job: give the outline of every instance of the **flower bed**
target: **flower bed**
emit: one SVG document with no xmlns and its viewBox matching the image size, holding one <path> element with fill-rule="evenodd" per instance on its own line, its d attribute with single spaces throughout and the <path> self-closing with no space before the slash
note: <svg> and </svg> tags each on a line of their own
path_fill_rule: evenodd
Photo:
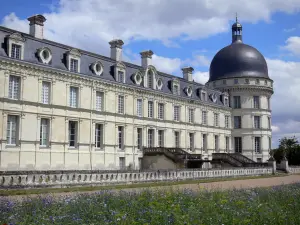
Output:
<svg viewBox="0 0 300 225">
<path fill-rule="evenodd" d="M 27 199 L 23 201 L 15 202 L 8 201 L 8 198 L 2 197 L 0 204 L 0 224 L 69 224 L 128 224 L 132 225 L 137 224 L 157 224 L 161 225 L 170 224 L 201 224 L 226 225 L 241 224 L 245 225 L 278 224 L 300 224 L 300 184 L 295 184 L 264 189 L 237 190 L 220 192 L 196 191 L 187 190 L 181 191 L 170 191 L 166 192 L 158 191 L 148 191 L 137 193 L 121 192 L 117 194 L 106 191 L 102 191 L 95 194 L 87 195 L 87 194 L 70 197 L 64 197 L 57 201 L 50 197 Z"/>
</svg>

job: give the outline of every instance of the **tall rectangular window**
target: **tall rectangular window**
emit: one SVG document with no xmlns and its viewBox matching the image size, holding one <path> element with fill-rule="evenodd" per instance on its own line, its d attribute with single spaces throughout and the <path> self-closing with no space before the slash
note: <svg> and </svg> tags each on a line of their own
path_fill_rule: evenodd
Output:
<svg viewBox="0 0 300 225">
<path fill-rule="evenodd" d="M 270 97 L 268 97 L 267 100 L 267 105 L 269 111 L 270 109 Z"/>
<path fill-rule="evenodd" d="M 103 111 L 103 99 L 104 93 L 99 91 L 97 91 L 96 94 L 96 110 L 99 111 Z"/>
<path fill-rule="evenodd" d="M 49 104 L 50 102 L 50 89 L 51 85 L 50 82 L 43 81 L 42 84 L 42 103 L 45 104 Z"/>
<path fill-rule="evenodd" d="M 124 72 L 122 71 L 118 71 L 118 82 L 124 83 Z"/>
<path fill-rule="evenodd" d="M 205 125 L 207 124 L 207 111 L 202 111 L 202 124 Z"/>
<path fill-rule="evenodd" d="M 139 170 L 142 170 L 142 157 L 140 157 L 138 158 Z"/>
<path fill-rule="evenodd" d="M 124 148 L 124 127 L 122 126 L 118 126 L 118 148 L 123 150 Z"/>
<path fill-rule="evenodd" d="M 78 60 L 76 59 L 71 58 L 70 61 L 70 71 L 73 72 L 78 72 Z"/>
<path fill-rule="evenodd" d="M 147 86 L 149 88 L 153 88 L 153 77 L 152 72 L 149 71 L 147 75 L 147 83 L 148 81 Z"/>
<path fill-rule="evenodd" d="M 154 147 L 154 129 L 148 129 L 148 147 Z"/>
<path fill-rule="evenodd" d="M 202 101 L 206 101 L 206 93 L 205 92 L 201 92 L 201 99 Z"/>
<path fill-rule="evenodd" d="M 49 129 L 50 131 L 49 127 L 50 123 L 49 119 L 43 118 L 41 118 L 40 125 L 40 146 L 44 147 L 48 147 L 49 145 Z"/>
<path fill-rule="evenodd" d="M 178 106 L 174 106 L 173 111 L 174 109 L 173 115 L 174 113 L 174 119 L 175 121 L 179 121 L 179 116 L 180 112 L 178 111 L 180 111 L 180 107 Z"/>
<path fill-rule="evenodd" d="M 164 147 L 164 131 L 162 130 L 158 130 L 158 146 L 160 147 Z"/>
<path fill-rule="evenodd" d="M 194 109 L 189 109 L 188 114 L 188 121 L 191 123 L 195 122 L 194 121 Z"/>
<path fill-rule="evenodd" d="M 153 106 L 153 101 L 148 101 L 148 116 L 149 118 L 153 118 L 153 109 L 154 111 Z"/>
<path fill-rule="evenodd" d="M 218 127 L 219 125 L 219 114 L 218 113 L 214 113 L 214 126 Z"/>
<path fill-rule="evenodd" d="M 268 117 L 268 129 L 271 129 L 271 119 L 272 118 Z"/>
<path fill-rule="evenodd" d="M 180 147 L 180 133 L 177 131 L 175 131 L 174 134 L 175 143 L 175 147 L 178 148 Z"/>
<path fill-rule="evenodd" d="M 269 144 L 269 150 L 273 149 L 272 148 L 272 142 L 271 137 L 268 138 Z"/>
<path fill-rule="evenodd" d="M 103 124 L 95 124 L 95 148 L 99 149 L 103 147 Z"/>
<path fill-rule="evenodd" d="M 242 127 L 241 124 L 241 116 L 234 116 L 234 128 L 236 129 L 240 129 Z"/>
<path fill-rule="evenodd" d="M 233 108 L 241 108 L 241 100 L 240 96 L 233 96 Z"/>
<path fill-rule="evenodd" d="M 137 115 L 138 117 L 142 117 L 143 113 L 142 112 L 143 107 L 142 106 L 143 102 L 142 99 L 137 99 Z"/>
<path fill-rule="evenodd" d="M 12 43 L 11 50 L 11 58 L 20 59 L 21 59 L 21 45 L 13 44 Z"/>
<path fill-rule="evenodd" d="M 181 94 L 179 93 L 179 89 L 178 85 L 173 85 L 173 94 L 177 95 Z"/>
<path fill-rule="evenodd" d="M 259 96 L 253 96 L 253 106 L 255 109 L 259 109 L 260 107 L 259 100 Z"/>
<path fill-rule="evenodd" d="M 254 127 L 255 129 L 259 129 L 260 127 L 260 116 L 254 116 Z"/>
<path fill-rule="evenodd" d="M 119 157 L 119 166 L 120 170 L 125 170 L 126 168 L 126 166 L 125 157 Z"/>
<path fill-rule="evenodd" d="M 142 150 L 142 128 L 137 128 L 137 148 L 140 150 Z"/>
<path fill-rule="evenodd" d="M 14 76 L 10 75 L 9 78 L 9 90 L 8 97 L 12 99 L 16 99 L 16 100 L 20 99 L 20 77 L 16 76 Z"/>
<path fill-rule="evenodd" d="M 261 141 L 260 137 L 255 137 L 255 151 L 256 153 L 260 153 L 261 151 Z"/>
<path fill-rule="evenodd" d="M 78 88 L 76 87 L 70 87 L 70 107 L 77 108 L 78 106 Z"/>
<path fill-rule="evenodd" d="M 19 117 L 15 115 L 8 115 L 7 120 L 7 145 L 17 145 L 18 140 L 19 128 L 18 124 L 19 120 Z"/>
<path fill-rule="evenodd" d="M 78 126 L 77 121 L 69 121 L 69 147 L 73 147 L 73 148 L 77 147 L 77 142 L 78 136 L 77 138 L 78 132 Z"/>
<path fill-rule="evenodd" d="M 229 116 L 225 115 L 225 128 L 229 128 L 230 127 L 229 124 L 230 124 L 229 121 Z"/>
<path fill-rule="evenodd" d="M 225 139 L 225 151 L 228 152 L 229 152 L 229 137 L 226 136 Z"/>
<path fill-rule="evenodd" d="M 207 134 L 202 134 L 202 147 L 203 151 L 207 151 Z"/>
<path fill-rule="evenodd" d="M 234 137 L 234 141 L 235 143 L 234 148 L 235 146 L 235 152 L 238 153 L 242 153 L 242 137 Z"/>
<path fill-rule="evenodd" d="M 162 103 L 158 103 L 158 119 L 164 119 L 164 104 Z"/>
<path fill-rule="evenodd" d="M 120 95 L 118 97 L 118 113 L 123 114 L 124 114 L 124 96 Z"/>
<path fill-rule="evenodd" d="M 189 145 L 190 151 L 194 151 L 194 133 L 189 133 Z"/>
<path fill-rule="evenodd" d="M 216 135 L 214 137 L 214 143 L 215 151 L 218 152 L 219 150 L 219 137 L 220 136 Z"/>
</svg>

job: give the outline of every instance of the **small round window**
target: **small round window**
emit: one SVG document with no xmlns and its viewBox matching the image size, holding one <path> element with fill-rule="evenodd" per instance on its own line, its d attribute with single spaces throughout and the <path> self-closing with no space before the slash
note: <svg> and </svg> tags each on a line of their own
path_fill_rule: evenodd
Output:
<svg viewBox="0 0 300 225">
<path fill-rule="evenodd" d="M 97 61 L 99 62 L 94 62 L 96 63 L 92 64 L 92 69 L 95 74 L 100 76 L 101 75 L 103 71 L 103 67 L 101 63 L 102 62 Z"/>
<path fill-rule="evenodd" d="M 51 61 L 52 57 L 51 51 L 47 48 L 43 48 L 39 50 L 38 53 L 40 59 L 43 63 L 47 64 Z"/>
</svg>

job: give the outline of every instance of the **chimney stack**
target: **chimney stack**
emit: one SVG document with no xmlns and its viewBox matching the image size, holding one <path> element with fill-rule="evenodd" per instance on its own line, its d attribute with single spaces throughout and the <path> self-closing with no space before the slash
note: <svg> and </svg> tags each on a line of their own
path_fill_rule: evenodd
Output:
<svg viewBox="0 0 300 225">
<path fill-rule="evenodd" d="M 118 61 L 122 61 L 122 47 L 124 43 L 122 40 L 118 39 L 115 39 L 109 42 L 111 50 L 111 55 L 110 57 L 115 60 Z"/>
<path fill-rule="evenodd" d="M 192 74 L 194 70 L 192 67 L 185 67 L 183 68 L 182 69 L 183 73 L 183 77 L 186 81 L 187 79 L 188 81 L 193 82 L 193 78 Z"/>
<path fill-rule="evenodd" d="M 29 23 L 30 21 L 29 28 L 29 34 L 35 37 L 36 38 L 43 39 L 44 27 L 44 23 L 46 20 L 47 19 L 43 16 L 39 14 L 37 15 L 35 15 L 28 18 Z"/>
<path fill-rule="evenodd" d="M 143 68 L 147 68 L 150 65 L 152 65 L 152 58 L 153 52 L 151 50 L 148 50 L 140 52 L 141 58 L 141 63 Z"/>
</svg>

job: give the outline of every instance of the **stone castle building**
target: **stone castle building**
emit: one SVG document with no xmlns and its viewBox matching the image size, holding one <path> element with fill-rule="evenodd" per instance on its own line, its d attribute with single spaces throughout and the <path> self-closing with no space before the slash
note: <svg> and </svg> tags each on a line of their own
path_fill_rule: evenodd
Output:
<svg viewBox="0 0 300 225">
<path fill-rule="evenodd" d="M 129 167 L 140 170 L 145 148 L 150 152 L 159 149 L 179 149 L 190 156 L 195 155 L 199 162 L 213 162 L 214 156 L 228 156 L 232 153 L 239 153 L 254 162 L 264 162 L 268 159 L 271 146 L 271 116 L 270 99 L 273 92 L 273 81 L 269 78 L 266 60 L 256 49 L 242 42 L 242 26 L 237 21 L 232 27 L 232 43 L 218 52 L 211 62 L 209 81 L 204 85 L 193 81 L 193 67 L 182 68 L 183 78 L 157 71 L 151 60 L 154 53 L 150 50 L 141 52 L 141 66 L 122 61 L 122 40 L 114 40 L 110 41 L 111 55 L 107 57 L 53 42 L 44 38 L 43 33 L 45 18 L 41 15 L 36 15 L 29 18 L 29 35 L 0 26 L 0 170 L 56 170 L 60 169 L 81 170 L 108 170 Z"/>
</svg>

